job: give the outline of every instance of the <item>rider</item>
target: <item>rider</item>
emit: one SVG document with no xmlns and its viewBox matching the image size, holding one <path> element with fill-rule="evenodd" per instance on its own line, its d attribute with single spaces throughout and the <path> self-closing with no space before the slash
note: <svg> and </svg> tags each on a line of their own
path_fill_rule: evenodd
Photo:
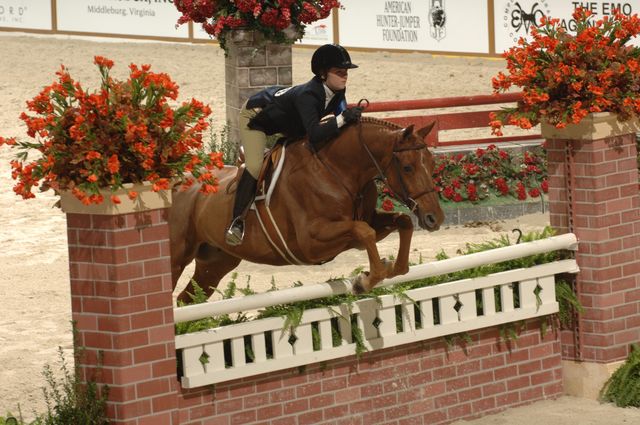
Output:
<svg viewBox="0 0 640 425">
<path fill-rule="evenodd" d="M 325 44 L 317 49 L 312 56 L 311 67 L 314 77 L 307 83 L 288 88 L 280 86 L 269 87 L 250 97 L 239 113 L 239 124 L 240 137 L 244 151 L 246 169 L 242 174 L 237 186 L 233 211 L 233 219 L 225 235 L 226 242 L 233 246 L 241 244 L 244 236 L 244 217 L 255 196 L 258 175 L 262 165 L 267 136 L 279 133 L 290 139 L 297 140 L 307 135 L 311 144 L 316 145 L 337 135 L 340 127 L 359 120 L 363 109 L 356 107 L 346 108 L 345 91 L 348 74 L 348 69 L 357 68 L 352 62 L 346 49 L 336 44 Z M 329 119 L 324 118 L 329 115 Z"/>
</svg>

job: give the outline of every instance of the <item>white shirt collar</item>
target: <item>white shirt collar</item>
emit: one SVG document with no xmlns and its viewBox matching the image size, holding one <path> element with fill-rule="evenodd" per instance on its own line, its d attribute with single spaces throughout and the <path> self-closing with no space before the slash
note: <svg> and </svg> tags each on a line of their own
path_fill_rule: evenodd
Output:
<svg viewBox="0 0 640 425">
<path fill-rule="evenodd" d="M 327 83 L 323 83 L 323 85 L 325 92 L 326 97 L 325 100 L 325 106 L 324 104 L 325 110 L 329 103 L 335 95 L 335 93 L 325 84 Z"/>
</svg>

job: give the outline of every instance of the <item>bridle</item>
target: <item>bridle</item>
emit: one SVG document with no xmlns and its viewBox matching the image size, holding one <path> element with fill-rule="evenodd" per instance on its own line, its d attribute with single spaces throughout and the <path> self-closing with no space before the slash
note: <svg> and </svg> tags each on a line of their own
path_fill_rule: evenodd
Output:
<svg viewBox="0 0 640 425">
<path fill-rule="evenodd" d="M 417 199 L 428 194 L 435 192 L 435 187 L 430 188 L 416 194 L 410 194 L 402 175 L 400 161 L 396 153 L 405 151 L 426 149 L 426 145 L 414 145 L 393 150 L 393 157 L 391 162 L 384 171 L 364 141 L 359 137 L 361 144 L 378 171 L 378 177 L 375 179 L 382 182 L 385 187 L 395 193 L 390 186 L 388 179 L 385 172 L 389 167 L 393 166 L 397 179 L 400 183 L 401 191 L 399 200 L 413 213 L 418 209 Z"/>
<path fill-rule="evenodd" d="M 367 153 L 376 168 L 378 172 L 378 176 L 376 180 L 382 181 L 385 187 L 394 192 L 391 188 L 385 172 L 392 164 L 402 190 L 400 201 L 413 213 L 419 208 L 418 204 L 416 200 L 425 195 L 435 192 L 435 186 L 431 188 L 414 195 L 410 194 L 401 172 L 401 165 L 397 153 L 400 152 L 427 149 L 426 144 L 421 143 L 415 145 L 397 148 L 394 147 L 392 161 L 384 171 L 374 156 L 362 137 L 362 125 L 360 121 L 358 124 L 358 139 L 363 148 Z M 368 99 L 361 99 L 358 103 L 358 107 L 365 109 L 369 104 Z M 360 105 L 366 102 L 365 106 Z"/>
</svg>

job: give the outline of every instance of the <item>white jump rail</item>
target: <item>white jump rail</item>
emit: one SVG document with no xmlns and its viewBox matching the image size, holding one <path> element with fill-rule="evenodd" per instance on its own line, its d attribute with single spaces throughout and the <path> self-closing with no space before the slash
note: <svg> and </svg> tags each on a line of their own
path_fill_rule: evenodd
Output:
<svg viewBox="0 0 640 425">
<path fill-rule="evenodd" d="M 284 317 L 269 318 L 176 336 L 176 348 L 181 350 L 183 388 L 192 388 L 348 356 L 356 352 L 353 327 L 358 327 L 367 350 L 375 350 L 547 315 L 558 312 L 558 305 L 555 299 L 555 275 L 559 273 L 576 273 L 580 271 L 574 259 L 569 259 L 522 269 L 511 270 L 477 278 L 467 279 L 406 291 L 407 299 L 399 299 L 391 295 L 357 301 L 351 306 L 344 305 L 305 311 L 299 325 L 294 329 L 283 329 Z M 480 266 L 558 250 L 577 250 L 576 235 L 565 234 L 549 238 L 414 266 L 408 274 L 384 281 L 383 286 L 445 274 Z M 350 282 L 346 279 L 174 309 L 175 321 L 182 322 L 207 317 L 341 294 L 351 290 Z"/>
</svg>

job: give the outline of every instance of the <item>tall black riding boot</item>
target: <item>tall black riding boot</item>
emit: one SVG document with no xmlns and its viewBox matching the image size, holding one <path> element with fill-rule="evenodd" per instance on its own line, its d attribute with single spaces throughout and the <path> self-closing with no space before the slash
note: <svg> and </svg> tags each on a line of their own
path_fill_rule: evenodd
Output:
<svg viewBox="0 0 640 425">
<path fill-rule="evenodd" d="M 241 244 L 244 236 L 244 219 L 247 211 L 254 199 L 257 185 L 257 180 L 245 169 L 238 183 L 235 196 L 233 212 L 233 219 L 225 235 L 225 239 L 228 245 L 236 246 Z"/>
</svg>

